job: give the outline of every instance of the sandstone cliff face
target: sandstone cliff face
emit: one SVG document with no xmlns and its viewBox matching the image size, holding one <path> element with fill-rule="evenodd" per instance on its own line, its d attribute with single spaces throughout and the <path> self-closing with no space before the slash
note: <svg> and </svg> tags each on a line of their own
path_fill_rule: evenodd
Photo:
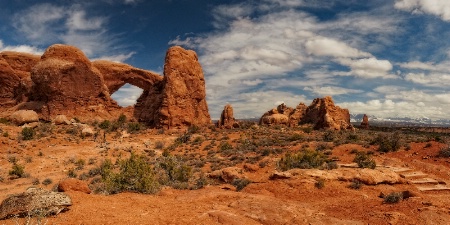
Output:
<svg viewBox="0 0 450 225">
<path fill-rule="evenodd" d="M 44 119 L 50 120 L 50 118 L 60 114 L 71 116 L 76 116 L 89 117 L 92 115 L 99 115 L 108 116 L 109 107 L 119 108 L 116 104 L 110 97 L 108 90 L 104 83 L 102 74 L 95 68 L 81 50 L 77 49 L 76 47 L 56 44 L 49 47 L 42 56 L 40 62 L 34 66 L 31 72 L 31 78 L 33 82 L 32 92 L 32 101 L 43 102 L 41 109 L 36 109 Z"/>
<path fill-rule="evenodd" d="M 260 122 L 261 125 L 289 125 L 290 127 L 294 127 L 300 124 L 313 124 L 315 129 L 332 129 L 336 130 L 347 129 L 353 129 L 353 127 L 350 123 L 350 115 L 348 110 L 335 106 L 331 96 L 326 96 L 328 97 L 314 99 L 311 105 L 307 107 L 305 104 L 301 103 L 294 109 L 288 107 L 284 104 L 279 105 L 278 107 L 267 112 L 261 117 Z"/>
<path fill-rule="evenodd" d="M 369 127 L 369 122 L 368 117 L 365 113 L 364 115 L 361 123 L 361 127 L 365 129 L 368 129 Z"/>
<path fill-rule="evenodd" d="M 350 122 L 350 115 L 348 109 L 342 109 L 339 107 L 334 105 L 334 101 L 332 100 L 331 96 L 327 96 L 324 98 L 318 98 L 314 99 L 312 103 L 306 110 L 305 116 L 300 123 L 307 123 L 314 124 L 314 129 L 332 129 L 337 130 L 354 129 Z"/>
<path fill-rule="evenodd" d="M 201 126 L 212 124 L 210 117 L 206 101 L 205 82 L 203 72 L 195 52 L 190 50 L 186 50 L 178 46 L 174 46 L 167 50 L 164 68 L 164 77 L 162 81 L 156 84 L 151 88 L 143 93 L 143 94 L 138 100 L 136 107 L 136 114 L 139 119 L 148 123 L 153 126 L 169 129 L 179 127 L 187 127 L 192 125 Z"/>
<path fill-rule="evenodd" d="M 31 88 L 32 83 L 30 75 L 31 68 L 39 61 L 39 56 L 29 54 L 25 53 L 21 53 L 5 51 L 0 53 L 0 107 L 10 107 L 16 105 L 21 102 L 27 101 L 27 96 Z"/>
<path fill-rule="evenodd" d="M 226 104 L 221 114 L 221 116 L 217 123 L 217 127 L 220 128 L 230 129 L 232 128 L 239 127 L 239 124 L 235 121 L 233 109 L 231 105 L 230 104 Z"/>
</svg>

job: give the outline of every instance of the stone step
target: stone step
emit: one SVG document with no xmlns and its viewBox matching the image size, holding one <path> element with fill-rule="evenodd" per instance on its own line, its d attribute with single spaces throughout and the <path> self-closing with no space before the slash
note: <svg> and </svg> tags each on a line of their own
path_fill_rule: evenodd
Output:
<svg viewBox="0 0 450 225">
<path fill-rule="evenodd" d="M 418 186 L 417 188 L 421 191 L 441 191 L 450 190 L 450 187 L 443 185 L 437 185 L 433 186 Z"/>
<path fill-rule="evenodd" d="M 415 179 L 424 178 L 428 176 L 428 174 L 426 174 L 420 171 L 414 171 L 416 172 L 412 172 L 404 173 L 400 174 L 401 177 L 407 179 Z"/>
<path fill-rule="evenodd" d="M 356 163 L 351 163 L 349 164 L 338 164 L 339 167 L 346 168 L 359 168 L 358 164 Z"/>
<path fill-rule="evenodd" d="M 422 178 L 414 180 L 409 181 L 413 184 L 424 184 L 437 185 L 440 183 L 436 180 L 431 178 L 425 177 L 427 178 Z"/>
<path fill-rule="evenodd" d="M 414 171 L 412 169 L 403 167 L 385 167 L 397 173 L 402 173 Z"/>
</svg>

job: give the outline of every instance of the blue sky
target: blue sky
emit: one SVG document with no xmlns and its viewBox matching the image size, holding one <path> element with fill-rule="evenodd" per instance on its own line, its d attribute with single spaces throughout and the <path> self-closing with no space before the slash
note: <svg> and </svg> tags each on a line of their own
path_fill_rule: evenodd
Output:
<svg viewBox="0 0 450 225">
<path fill-rule="evenodd" d="M 283 102 L 292 107 L 301 102 L 308 104 L 315 98 L 331 95 L 337 104 L 349 109 L 351 113 L 364 113 L 381 117 L 427 117 L 433 119 L 450 119 L 450 41 L 450 1 L 436 0 L 377 0 L 369 1 L 347 0 L 261 0 L 257 1 L 191 0 L 163 0 L 155 1 L 133 0 L 102 0 L 94 1 L 82 0 L 40 1 L 11 0 L 0 2 L 0 50 L 14 50 L 40 54 L 50 45 L 56 43 L 70 44 L 81 48 L 90 59 L 106 59 L 127 63 L 137 67 L 161 73 L 166 49 L 175 44 L 197 51 L 205 73 L 208 103 L 211 116 L 217 119 L 226 102 L 233 105 L 236 118 L 259 117 L 266 111 Z M 140 90 L 128 85 L 112 95 L 122 104 L 132 104 L 134 98 L 139 96 Z"/>
</svg>

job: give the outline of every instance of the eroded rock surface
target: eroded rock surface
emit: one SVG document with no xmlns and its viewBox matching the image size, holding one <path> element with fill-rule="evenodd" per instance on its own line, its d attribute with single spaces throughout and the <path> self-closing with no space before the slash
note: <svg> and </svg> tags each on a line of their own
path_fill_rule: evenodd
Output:
<svg viewBox="0 0 450 225">
<path fill-rule="evenodd" d="M 365 113 L 364 115 L 361 123 L 361 127 L 365 129 L 368 129 L 369 127 L 369 122 L 368 117 Z"/>
<path fill-rule="evenodd" d="M 1 203 L 0 208 L 0 219 L 8 218 L 14 216 L 45 216 L 50 215 L 57 214 L 64 210 L 68 209 L 68 206 L 72 206 L 72 201 L 70 197 L 66 194 L 57 192 L 53 192 L 38 188 L 28 188 L 26 192 L 19 194 L 14 195 L 7 198 Z"/>
<path fill-rule="evenodd" d="M 236 121 L 234 117 L 234 114 L 232 106 L 229 104 L 225 105 L 225 106 L 217 123 L 217 127 L 221 128 L 230 129 L 236 127 L 240 126 L 239 125 Z"/>
</svg>

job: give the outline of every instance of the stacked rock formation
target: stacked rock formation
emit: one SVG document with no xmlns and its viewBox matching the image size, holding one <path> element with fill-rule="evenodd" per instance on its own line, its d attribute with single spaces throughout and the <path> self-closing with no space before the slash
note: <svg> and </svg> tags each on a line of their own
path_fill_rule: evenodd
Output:
<svg viewBox="0 0 450 225">
<path fill-rule="evenodd" d="M 239 125 L 236 121 L 234 117 L 233 109 L 231 105 L 230 104 L 226 104 L 221 114 L 221 116 L 217 123 L 217 127 L 219 128 L 223 128 L 228 129 L 235 128 L 239 127 Z"/>
<path fill-rule="evenodd" d="M 369 127 L 369 122 L 368 117 L 365 113 L 364 115 L 361 123 L 361 128 L 366 129 L 370 128 Z"/>
<path fill-rule="evenodd" d="M 0 58 L 0 116 L 8 116 L 18 109 L 27 109 L 36 111 L 41 119 L 49 121 L 61 114 L 71 117 L 76 117 L 83 120 L 96 119 L 115 119 L 122 113 L 131 114 L 134 118 L 151 126 L 163 128 L 180 128 L 192 125 L 202 126 L 211 124 L 206 98 L 204 75 L 195 52 L 176 46 L 169 49 L 167 53 L 164 68 L 164 77 L 152 72 L 135 68 L 126 64 L 103 61 L 90 62 L 81 50 L 72 46 L 56 44 L 49 47 L 41 57 L 19 53 L 1 52 Z M 121 108 L 110 96 L 127 82 L 144 90 L 134 107 Z"/>
<path fill-rule="evenodd" d="M 312 124 L 315 129 L 335 129 L 333 130 L 354 129 L 350 122 L 350 115 L 348 110 L 335 106 L 331 97 L 327 96 L 326 98 L 315 98 L 311 105 L 307 107 L 302 102 L 294 109 L 282 104 L 275 109 L 270 110 L 263 115 L 260 120 L 260 125 L 287 125 L 294 127 L 300 124 Z"/>
</svg>

